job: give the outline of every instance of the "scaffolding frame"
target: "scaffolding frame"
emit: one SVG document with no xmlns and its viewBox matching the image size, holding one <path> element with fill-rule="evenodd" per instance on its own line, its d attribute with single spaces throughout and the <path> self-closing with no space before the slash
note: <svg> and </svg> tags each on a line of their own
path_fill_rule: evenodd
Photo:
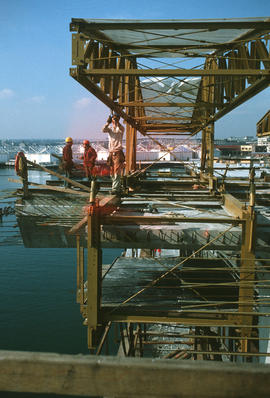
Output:
<svg viewBox="0 0 270 398">
<path fill-rule="evenodd" d="M 136 163 L 136 131 L 156 141 L 150 133 L 165 135 L 173 132 L 182 135 L 193 135 L 203 131 L 203 141 L 207 140 L 207 145 L 203 147 L 202 171 L 209 173 L 210 188 L 212 184 L 211 170 L 213 166 L 213 135 L 214 122 L 269 86 L 269 52 L 268 45 L 270 26 L 270 18 L 251 18 L 235 20 L 165 20 L 161 21 L 131 20 L 99 20 L 73 19 L 69 27 L 72 33 L 72 64 L 76 66 L 70 69 L 70 75 L 113 111 L 119 114 L 126 121 L 126 173 L 134 171 Z M 149 101 L 142 87 L 142 77 L 165 80 L 171 78 L 177 83 L 186 84 L 191 92 L 194 87 L 190 78 L 198 77 L 200 80 L 196 96 L 188 97 L 185 92 L 178 92 L 172 96 L 165 96 L 161 90 Z M 194 61 L 197 57 L 202 65 L 185 68 L 175 68 L 176 60 Z M 157 62 L 159 58 L 159 67 L 146 66 L 141 62 L 148 61 Z M 224 39 L 217 39 L 217 34 L 224 35 Z M 200 40 L 200 35 L 205 35 L 204 40 Z"/>
<path fill-rule="evenodd" d="M 254 246 L 256 225 L 254 171 L 249 181 L 250 189 L 250 200 L 247 210 L 240 201 L 227 193 L 225 183 L 227 168 L 220 185 L 214 174 L 214 123 L 222 117 L 267 87 L 270 80 L 269 42 L 270 18 L 251 18 L 235 20 L 166 20 L 161 21 L 103 20 L 72 19 L 70 26 L 72 34 L 72 65 L 70 75 L 113 111 L 119 114 L 126 123 L 126 174 L 139 176 L 136 170 L 136 152 L 137 132 L 153 140 L 162 148 L 169 152 L 174 150 L 165 147 L 153 136 L 179 135 L 191 137 L 202 131 L 200 173 L 190 172 L 193 176 L 199 178 L 199 183 L 206 185 L 210 194 L 214 196 L 218 189 L 222 193 L 224 206 L 232 216 L 231 225 L 241 225 L 241 236 L 238 309 L 235 313 L 223 313 L 218 321 L 219 312 L 206 315 L 203 311 L 171 316 L 169 309 L 167 314 L 145 315 L 143 310 L 130 315 L 129 310 L 107 311 L 102 308 L 99 295 L 90 293 L 95 309 L 91 316 L 89 304 L 84 304 L 82 282 L 77 283 L 80 287 L 78 295 L 85 321 L 88 326 L 88 343 L 90 348 L 94 347 L 96 333 L 100 324 L 107 325 L 106 333 L 111 322 L 129 322 L 124 338 L 122 325 L 120 331 L 123 349 L 126 355 L 135 354 L 138 340 L 141 349 L 144 334 L 141 332 L 145 323 L 171 323 L 197 327 L 195 335 L 205 334 L 197 328 L 227 327 L 227 343 L 231 357 L 237 355 L 252 356 L 250 348 L 258 314 L 254 309 L 256 256 Z M 147 222 L 151 225 L 168 221 L 158 217 L 121 217 L 100 217 L 100 209 L 94 206 L 88 218 L 88 252 L 98 251 L 100 247 L 91 241 L 93 224 L 99 237 L 102 223 L 130 224 Z M 88 256 L 87 267 L 96 270 L 88 276 L 87 285 L 91 292 L 99 292 L 102 279 L 97 270 L 101 265 L 97 254 Z M 172 96 L 158 88 L 156 82 L 166 83 L 170 79 L 177 85 L 186 87 L 184 91 L 178 90 Z M 205 340 L 194 337 L 193 357 L 210 355 L 206 349 Z M 78 269 L 81 269 L 81 246 L 78 242 Z M 191 218 L 185 222 L 205 222 L 204 218 Z M 183 60 L 190 62 L 188 68 L 178 67 Z M 202 246 L 195 253 L 203 252 L 206 247 Z M 227 221 L 211 219 L 210 223 Z M 200 65 L 194 65 L 195 59 L 200 61 Z M 135 333 L 132 323 L 138 325 Z M 126 339 L 129 349 L 124 348 Z M 239 340 L 236 352 L 234 345 Z M 94 313 L 94 324 L 90 319 Z M 201 353 L 197 352 L 199 345 Z"/>
</svg>

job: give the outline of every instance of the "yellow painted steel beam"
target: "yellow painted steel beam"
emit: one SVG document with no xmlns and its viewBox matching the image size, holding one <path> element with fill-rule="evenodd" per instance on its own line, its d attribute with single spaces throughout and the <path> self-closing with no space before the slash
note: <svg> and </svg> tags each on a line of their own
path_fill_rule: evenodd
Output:
<svg viewBox="0 0 270 398">
<path fill-rule="evenodd" d="M 169 121 L 173 120 L 175 121 L 179 120 L 188 121 L 192 121 L 192 118 L 190 117 L 180 117 L 175 116 L 161 117 L 142 116 L 140 117 L 134 117 L 135 120 L 142 121 L 148 121 L 146 120 L 153 121 Z"/>
<path fill-rule="evenodd" d="M 153 135 L 151 134 L 157 132 L 161 134 L 162 133 L 178 132 L 184 134 L 191 134 L 193 130 L 194 129 L 189 129 L 187 128 L 183 129 L 175 127 L 176 128 L 171 128 L 165 129 L 167 128 L 161 128 L 161 127 L 157 129 L 153 128 L 149 128 L 145 129 L 146 133 L 145 135 Z"/>
<path fill-rule="evenodd" d="M 206 171 L 208 175 L 209 179 L 209 187 L 210 191 L 213 190 L 213 173 L 214 153 L 214 125 L 212 122 L 206 129 Z"/>
<path fill-rule="evenodd" d="M 250 326 L 241 330 L 241 336 L 244 338 L 241 341 L 241 352 L 248 352 L 249 343 L 248 339 L 251 334 L 253 324 L 256 323 L 254 316 L 250 315 L 254 306 L 253 301 L 255 298 L 255 253 L 254 255 L 255 238 L 254 234 L 256 223 L 256 218 L 253 207 L 249 206 L 248 210 L 243 212 L 243 219 L 245 216 L 246 220 L 242 227 L 242 234 L 241 257 L 240 271 L 239 294 L 239 301 L 238 312 L 241 317 L 241 323 L 246 324 L 250 324 Z M 249 284 L 245 283 L 248 279 Z"/>
<path fill-rule="evenodd" d="M 224 104 L 223 108 L 216 113 L 211 115 L 207 118 L 207 122 L 202 125 L 202 128 L 198 128 L 194 133 L 194 135 L 198 133 L 201 129 L 214 122 L 218 120 L 236 108 L 262 91 L 270 85 L 270 79 L 266 77 L 261 77 L 263 78 L 259 79 L 253 84 L 243 91 L 236 97 L 232 98 L 230 102 Z"/>
<path fill-rule="evenodd" d="M 177 123 L 179 124 L 173 123 L 151 123 L 145 123 L 140 125 L 146 129 L 151 129 L 168 128 L 187 129 L 193 129 L 201 125 L 197 123 Z"/>
<path fill-rule="evenodd" d="M 168 313 L 168 316 L 153 316 L 148 316 L 137 313 L 136 315 L 120 313 L 108 312 L 101 310 L 101 315 L 103 322 L 111 321 L 116 322 L 121 322 L 144 323 L 156 323 L 177 324 L 191 326 L 238 326 L 239 322 L 237 320 L 238 318 L 234 321 L 225 318 L 221 319 L 201 318 L 192 318 L 181 316 L 170 316 Z"/>
<path fill-rule="evenodd" d="M 87 257 L 87 318 L 88 340 L 88 348 L 93 349 L 97 344 L 96 336 L 99 323 L 99 317 L 101 293 L 101 268 L 101 261 L 100 236 L 100 227 L 98 219 L 98 215 L 96 213 L 92 215 L 88 215 Z"/>
<path fill-rule="evenodd" d="M 173 20 L 155 21 L 144 21 L 146 20 L 138 21 L 120 21 L 108 22 L 96 20 L 90 20 L 78 18 L 71 18 L 70 29 L 72 31 L 76 30 L 80 27 L 84 26 L 89 28 L 89 30 L 107 30 L 130 29 L 150 29 L 159 30 L 166 29 L 164 30 L 173 29 L 206 29 L 210 31 L 218 29 L 255 29 L 270 30 L 270 25 L 269 18 L 265 18 L 265 21 L 248 20 L 250 21 L 236 20 L 219 20 L 215 21 L 207 19 L 202 21 L 190 20 L 181 20 L 177 21 Z"/>
<path fill-rule="evenodd" d="M 270 111 L 268 110 L 266 114 L 257 122 L 256 126 L 257 136 L 260 137 L 269 136 L 270 134 Z"/>
<path fill-rule="evenodd" d="M 81 266 L 80 261 L 80 237 L 78 234 L 76 237 L 77 259 L 76 276 L 76 302 L 79 303 L 80 301 L 80 291 L 79 293 L 80 287 L 80 270 Z"/>
<path fill-rule="evenodd" d="M 257 136 L 260 137 L 266 137 L 270 136 L 270 129 L 269 131 L 265 131 L 261 133 L 258 133 Z"/>
<path fill-rule="evenodd" d="M 208 105 L 210 104 L 201 102 L 202 103 L 197 104 L 194 102 L 176 103 L 178 102 L 148 102 L 135 101 L 131 102 L 123 102 L 119 103 L 120 106 L 131 107 L 189 107 L 191 108 L 199 105 L 200 106 L 210 106 Z"/>
<path fill-rule="evenodd" d="M 72 18 L 70 26 L 70 31 L 77 31 L 79 27 L 83 28 L 84 27 L 90 31 L 101 30 L 109 30 L 130 29 L 163 30 L 173 29 L 171 30 L 180 29 L 206 29 L 210 32 L 219 29 L 242 29 L 270 30 L 270 25 L 269 18 L 265 18 L 265 21 L 253 20 L 218 20 L 215 21 L 207 19 L 199 21 L 193 20 L 178 20 L 150 21 L 144 20 L 132 21 L 118 20 L 113 22 L 109 21 L 90 20 L 78 18 Z"/>
<path fill-rule="evenodd" d="M 128 173 L 136 170 L 136 147 L 137 139 L 136 130 L 132 127 L 127 125 L 126 132 L 126 156 L 125 154 L 126 162 L 126 174 L 130 174 Z"/>
<path fill-rule="evenodd" d="M 160 136 L 162 135 L 167 136 L 180 135 L 187 136 L 191 135 L 191 133 L 187 131 L 179 131 L 177 132 L 173 131 L 175 132 L 162 131 L 162 130 L 158 132 L 146 132 L 145 136 L 153 136 L 155 135 Z"/>
<path fill-rule="evenodd" d="M 197 69 L 113 69 L 109 68 L 107 69 L 83 69 L 80 73 L 90 76 L 144 76 L 171 77 L 190 77 L 199 76 L 197 77 L 206 76 L 247 76 L 254 76 L 261 77 L 265 76 L 270 77 L 270 71 L 263 69 Z"/>
<path fill-rule="evenodd" d="M 206 223 L 225 224 L 229 224 L 236 225 L 246 222 L 240 219 L 234 218 L 225 217 L 219 218 L 213 218 L 207 217 L 203 218 L 201 217 L 195 218 L 197 217 L 167 216 L 155 216 L 157 215 L 149 216 L 134 216 L 126 215 L 128 216 L 122 215 L 115 215 L 109 216 L 102 217 L 101 224 L 145 224 L 154 225 L 179 222 L 188 223 Z M 181 185 L 181 181 L 179 181 L 179 185 Z"/>
</svg>

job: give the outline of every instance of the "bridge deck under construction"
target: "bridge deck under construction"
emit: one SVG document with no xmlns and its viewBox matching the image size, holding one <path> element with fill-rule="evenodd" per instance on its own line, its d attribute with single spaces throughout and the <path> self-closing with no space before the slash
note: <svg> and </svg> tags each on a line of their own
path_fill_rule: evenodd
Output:
<svg viewBox="0 0 270 398">
<path fill-rule="evenodd" d="M 159 356 L 171 355 L 182 350 L 187 357 L 215 359 L 224 355 L 225 360 L 235 360 L 236 356 L 257 360 L 261 357 L 267 358 L 267 345 L 269 334 L 265 334 L 269 312 L 268 295 L 270 286 L 268 278 L 269 266 L 269 244 L 270 214 L 266 205 L 269 195 L 269 184 L 258 178 L 255 183 L 261 188 L 255 199 L 254 207 L 256 211 L 256 234 L 246 231 L 249 224 L 248 210 L 250 194 L 245 185 L 238 187 L 238 196 L 247 198 L 240 199 L 230 194 L 218 191 L 211 193 L 202 182 L 187 174 L 185 179 L 175 176 L 163 177 L 158 181 L 152 178 L 156 171 L 150 172 L 139 181 L 140 186 L 119 198 L 110 195 L 100 179 L 98 192 L 95 198 L 94 213 L 89 212 L 93 205 L 89 201 L 89 193 L 75 189 L 29 189 L 29 196 L 17 200 L 16 213 L 26 247 L 77 247 L 77 298 L 84 321 L 89 330 L 90 346 L 102 343 L 101 332 L 107 333 L 112 323 L 120 324 L 119 335 L 123 345 L 130 332 L 133 337 L 128 352 L 136 352 L 140 341 L 140 354 L 155 352 L 154 345 L 162 345 L 163 349 L 159 349 Z M 101 273 L 103 248 L 123 248 L 123 254 Z M 96 314 L 97 328 L 95 332 L 89 326 L 90 314 Z M 249 349 L 240 349 L 244 340 L 243 333 L 249 332 Z M 169 334 L 177 335 L 185 337 L 173 338 Z M 253 183 L 246 180 L 248 188 Z M 221 176 L 218 184 L 223 182 Z"/>
</svg>

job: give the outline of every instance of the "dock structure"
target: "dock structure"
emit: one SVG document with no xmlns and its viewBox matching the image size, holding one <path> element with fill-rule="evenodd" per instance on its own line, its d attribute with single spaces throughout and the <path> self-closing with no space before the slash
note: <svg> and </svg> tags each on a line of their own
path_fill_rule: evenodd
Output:
<svg viewBox="0 0 270 398">
<path fill-rule="evenodd" d="M 126 167 L 124 181 L 125 191 L 121 198 L 109 194 L 106 179 L 99 178 L 89 186 L 84 182 L 73 183 L 72 190 L 46 186 L 22 191 L 22 197 L 17 201 L 16 212 L 25 245 L 29 247 L 74 247 L 77 251 L 77 301 L 88 332 L 88 347 L 99 356 L 112 330 L 116 330 L 120 354 L 127 356 L 156 356 L 169 359 L 197 359 L 238 362 L 268 363 L 270 354 L 270 303 L 269 299 L 270 285 L 270 220 L 269 203 L 270 186 L 257 164 L 250 158 L 245 177 L 237 178 L 241 163 L 237 167 L 228 163 L 222 170 L 214 164 L 214 122 L 269 86 L 270 78 L 269 45 L 270 17 L 226 20 L 198 20 L 144 21 L 72 19 L 72 61 L 71 76 L 112 110 L 118 113 L 126 123 Z M 199 165 L 189 162 L 172 162 L 165 168 L 163 161 L 139 167 L 136 158 L 137 132 L 154 141 L 164 150 L 173 153 L 173 148 L 165 148 L 158 137 L 168 136 L 172 133 L 189 138 L 202 131 L 201 160 Z M 122 248 L 124 255 L 116 259 L 109 267 L 102 264 L 102 252 L 103 248 Z M 233 168 L 236 178 L 228 174 Z"/>
</svg>

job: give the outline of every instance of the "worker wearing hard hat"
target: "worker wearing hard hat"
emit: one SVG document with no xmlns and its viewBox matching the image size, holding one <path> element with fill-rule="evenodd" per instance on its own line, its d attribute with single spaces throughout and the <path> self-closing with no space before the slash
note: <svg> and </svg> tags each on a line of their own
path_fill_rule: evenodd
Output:
<svg viewBox="0 0 270 398">
<path fill-rule="evenodd" d="M 111 167 L 112 183 L 112 194 L 121 195 L 122 188 L 121 185 L 121 176 L 123 175 L 125 158 L 123 151 L 122 144 L 123 137 L 124 131 L 124 127 L 120 123 L 120 116 L 115 114 L 109 117 L 102 131 L 109 134 L 109 154 L 108 163 Z"/>
<path fill-rule="evenodd" d="M 90 144 L 89 140 L 84 140 L 83 143 L 84 148 L 83 163 L 85 171 L 86 176 L 88 179 L 90 181 L 93 175 L 93 170 L 95 165 L 95 161 L 97 157 L 97 154 L 95 150 Z"/>
<path fill-rule="evenodd" d="M 65 171 L 66 177 L 71 178 L 72 173 L 73 161 L 72 147 L 73 141 L 71 137 L 67 137 L 65 140 L 66 144 L 64 148 L 63 149 L 63 153 L 62 162 L 63 168 Z M 71 185 L 67 182 L 65 180 L 65 187 L 70 187 Z"/>
</svg>

